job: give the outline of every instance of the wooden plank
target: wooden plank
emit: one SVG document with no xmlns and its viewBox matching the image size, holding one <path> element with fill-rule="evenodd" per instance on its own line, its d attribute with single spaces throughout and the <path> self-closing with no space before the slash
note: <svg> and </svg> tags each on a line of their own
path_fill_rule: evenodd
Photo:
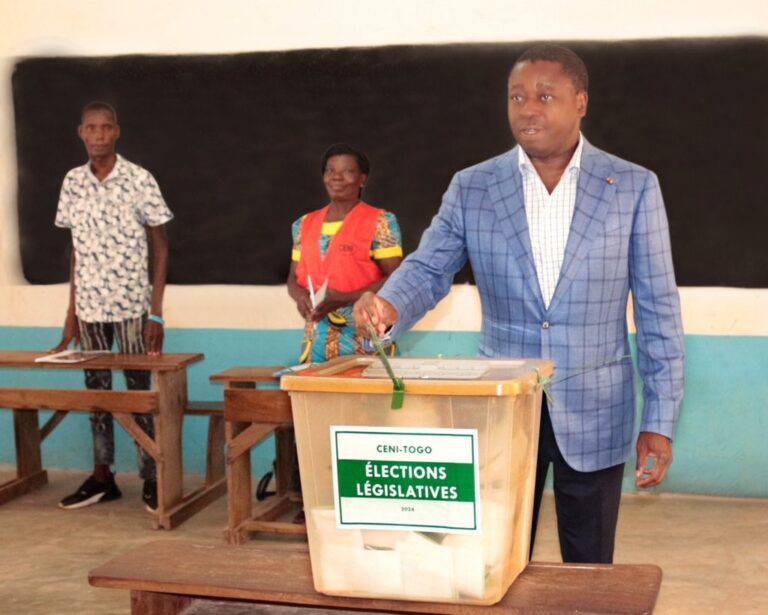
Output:
<svg viewBox="0 0 768 615">
<path fill-rule="evenodd" d="M 47 355 L 47 351 L 7 351 L 0 351 L 0 368 L 64 369 L 77 370 L 90 369 L 170 371 L 174 371 L 203 360 L 204 355 L 200 353 L 165 353 L 154 356 L 143 354 L 127 354 L 111 353 L 79 363 L 36 363 L 35 358 Z"/>
<path fill-rule="evenodd" d="M 263 367 L 237 367 L 226 370 L 210 376 L 210 381 L 220 383 L 243 382 L 279 382 L 279 378 L 272 377 L 272 374 L 282 368 L 282 366 L 273 366 Z"/>
<path fill-rule="evenodd" d="M 264 521 L 253 519 L 247 521 L 242 524 L 242 528 L 252 532 L 260 532 L 276 534 L 295 535 L 306 535 L 306 525 L 302 523 L 296 523 L 272 521 Z"/>
<path fill-rule="evenodd" d="M 48 482 L 46 470 L 42 470 L 22 478 L 17 478 L 0 485 L 0 504 L 3 504 L 47 484 Z"/>
<path fill-rule="evenodd" d="M 250 425 L 229 440 L 227 444 L 227 462 L 231 463 L 239 457 L 247 452 L 255 445 L 275 431 L 276 426 L 273 424 L 260 424 L 256 423 Z"/>
<path fill-rule="evenodd" d="M 37 411 L 28 412 L 14 409 L 13 414 L 17 472 L 17 477 L 21 479 L 42 472 L 41 449 L 41 437 L 39 427 Z"/>
<path fill-rule="evenodd" d="M 151 592 L 132 591 L 130 597 L 131 611 L 132 615 L 179 615 L 192 605 L 193 601 L 192 597 Z"/>
<path fill-rule="evenodd" d="M 246 531 L 241 530 L 239 526 L 251 516 L 252 501 L 253 496 L 251 478 L 251 463 L 250 454 L 242 454 L 228 460 L 227 486 L 228 523 L 225 538 L 231 544 L 240 544 L 247 540 L 248 536 Z M 229 454 L 229 444 L 239 435 L 249 427 L 249 423 L 237 423 L 227 421 L 225 428 Z"/>
<path fill-rule="evenodd" d="M 295 434 L 292 424 L 279 427 L 276 431 L 275 441 L 276 457 L 276 491 L 277 495 L 281 495 L 286 494 L 291 491 L 300 491 L 301 485 L 299 475 L 298 459 L 295 440 Z"/>
<path fill-rule="evenodd" d="M 206 475 L 205 484 L 209 486 L 212 485 L 225 477 L 226 469 L 225 438 L 223 414 L 220 416 L 210 416 L 207 435 L 206 462 Z"/>
<path fill-rule="evenodd" d="M 182 501 L 183 485 L 182 444 L 182 431 L 183 411 L 187 404 L 187 387 L 186 370 L 153 372 L 153 379 L 158 398 L 159 411 L 155 421 L 155 440 L 163 458 L 157 461 L 158 507 L 155 520 L 159 527 L 172 530 L 173 520 L 168 514 Z"/>
<path fill-rule="evenodd" d="M 239 601 L 203 600 L 198 599 L 193 601 L 192 605 L 183 611 L 183 615 L 378 615 L 372 611 L 356 611 L 320 608 L 312 608 L 296 606 L 285 606 L 270 604 L 257 604 Z M 157 615 L 154 613 L 146 614 L 142 615 Z"/>
<path fill-rule="evenodd" d="M 293 423 L 290 398 L 286 392 L 277 390 L 241 389 L 227 388 L 225 392 L 225 419 L 229 421 L 267 423 Z"/>
<path fill-rule="evenodd" d="M 247 546 L 200 545 L 175 541 L 158 541 L 149 543 L 107 562 L 90 573 L 89 582 L 95 586 L 259 602 L 404 613 L 426 613 L 448 615 L 517 615 L 590 613 L 594 615 L 631 615 L 652 613 L 661 583 L 661 568 L 653 565 L 590 565 L 530 563 L 500 602 L 489 606 L 326 596 L 314 591 L 308 553 Z"/>
<path fill-rule="evenodd" d="M 227 485 L 226 478 L 222 478 L 210 485 L 205 485 L 189 494 L 185 495 L 181 503 L 168 510 L 165 514 L 168 525 L 167 529 L 171 529 L 178 526 L 198 512 L 202 510 L 227 492 Z"/>
<path fill-rule="evenodd" d="M 145 414 L 157 411 L 158 407 L 157 394 L 152 391 L 73 390 L 6 388 L 0 388 L 0 407 L 12 408 L 22 410 L 36 410 L 40 409 L 90 412 L 94 411 L 117 412 L 127 412 Z"/>
<path fill-rule="evenodd" d="M 210 416 L 223 415 L 224 407 L 224 401 L 188 401 L 184 410 L 184 415 L 201 416 Z"/>
<path fill-rule="evenodd" d="M 44 440 L 61 422 L 67 415 L 69 411 L 56 411 L 49 419 L 45 424 L 40 431 L 40 441 Z"/>
<path fill-rule="evenodd" d="M 652 613 L 658 596 L 662 578 L 662 569 L 654 565 L 627 565 L 563 564 L 532 562 L 526 568 L 499 604 L 501 612 L 514 612 L 509 609 L 516 609 L 522 612 L 572 613 L 576 612 L 612 615 L 629 615 Z"/>
<path fill-rule="evenodd" d="M 252 518 L 261 521 L 273 521 L 295 508 L 300 511 L 290 499 L 284 496 L 279 496 L 275 495 L 255 504 L 252 509 Z"/>
<path fill-rule="evenodd" d="M 119 423 L 136 442 L 141 447 L 157 462 L 163 461 L 163 455 L 161 451 L 158 447 L 156 441 L 152 440 L 135 421 L 135 419 L 130 415 L 119 413 L 113 415 Z"/>
</svg>

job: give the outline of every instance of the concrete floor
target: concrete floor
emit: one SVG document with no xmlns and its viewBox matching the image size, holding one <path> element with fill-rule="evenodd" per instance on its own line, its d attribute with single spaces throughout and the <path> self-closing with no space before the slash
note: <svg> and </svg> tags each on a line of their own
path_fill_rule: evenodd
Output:
<svg viewBox="0 0 768 615">
<path fill-rule="evenodd" d="M 121 500 L 76 511 L 62 511 L 55 506 L 60 498 L 74 490 L 84 478 L 81 474 L 49 471 L 49 486 L 0 507 L 0 612 L 6 615 L 71 614 L 125 615 L 130 611 L 127 591 L 91 588 L 87 583 L 87 572 L 112 557 L 153 539 L 165 538 L 221 544 L 226 518 L 226 502 L 223 498 L 172 532 L 152 531 L 148 517 L 140 505 L 140 480 L 130 475 L 119 475 L 117 479 L 124 496 Z M 625 495 L 620 514 L 616 554 L 616 563 L 654 563 L 662 566 L 664 576 L 656 614 L 721 614 L 768 613 L 768 501 L 667 495 Z M 534 560 L 559 561 L 552 496 L 546 494 Z M 10 472 L 0 471 L 0 483 L 12 477 Z"/>
</svg>

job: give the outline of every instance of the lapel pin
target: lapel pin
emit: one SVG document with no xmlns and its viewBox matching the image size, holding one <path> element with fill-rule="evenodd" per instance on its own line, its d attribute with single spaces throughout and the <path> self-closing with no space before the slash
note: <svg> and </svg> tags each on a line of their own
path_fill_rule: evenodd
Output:
<svg viewBox="0 0 768 615">
<path fill-rule="evenodd" d="M 606 178 L 606 182 L 610 185 L 611 185 L 615 184 L 616 180 L 613 177 L 609 176 Z"/>
</svg>

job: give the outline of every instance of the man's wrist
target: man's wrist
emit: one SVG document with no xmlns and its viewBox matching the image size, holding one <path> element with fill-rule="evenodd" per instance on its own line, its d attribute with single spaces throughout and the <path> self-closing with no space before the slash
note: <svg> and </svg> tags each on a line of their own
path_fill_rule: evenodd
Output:
<svg viewBox="0 0 768 615">
<path fill-rule="evenodd" d="M 149 321 L 155 322 L 162 326 L 165 326 L 165 322 L 162 316 L 155 314 L 152 313 L 148 314 L 147 319 Z"/>
</svg>

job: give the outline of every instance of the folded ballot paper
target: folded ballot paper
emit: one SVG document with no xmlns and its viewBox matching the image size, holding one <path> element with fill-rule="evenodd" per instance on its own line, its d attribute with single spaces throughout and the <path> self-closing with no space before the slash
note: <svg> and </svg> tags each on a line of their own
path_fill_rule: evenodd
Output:
<svg viewBox="0 0 768 615">
<path fill-rule="evenodd" d="M 410 531 L 340 529 L 336 527 L 334 509 L 318 507 L 312 510 L 308 518 L 312 525 L 313 545 L 313 566 L 316 589 L 324 593 L 424 600 L 450 601 L 463 598 L 481 600 L 486 596 L 486 582 L 490 568 L 500 563 L 502 553 L 492 544 L 498 544 L 497 539 L 484 541 L 482 535 L 438 534 Z"/>
</svg>

